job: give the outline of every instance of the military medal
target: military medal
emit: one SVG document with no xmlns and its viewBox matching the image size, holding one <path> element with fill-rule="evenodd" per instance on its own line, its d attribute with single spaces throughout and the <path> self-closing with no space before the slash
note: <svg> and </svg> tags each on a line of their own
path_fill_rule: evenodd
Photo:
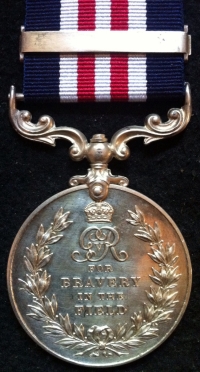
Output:
<svg viewBox="0 0 200 372">
<path fill-rule="evenodd" d="M 107 166 L 113 159 L 126 160 L 130 154 L 127 142 L 141 136 L 146 144 L 173 136 L 185 129 L 191 117 L 191 100 L 189 84 L 184 84 L 182 70 L 184 61 L 190 53 L 190 38 L 182 22 L 182 6 L 180 1 L 167 2 L 149 1 L 94 1 L 52 1 L 54 6 L 49 6 L 49 2 L 27 0 L 26 26 L 22 28 L 20 56 L 24 61 L 24 93 L 18 95 L 12 86 L 9 99 L 11 121 L 14 129 L 25 138 L 51 145 L 59 138 L 71 141 L 70 156 L 76 162 L 86 158 L 90 165 L 86 175 L 75 175 L 70 180 L 71 188 L 57 194 L 40 205 L 28 218 L 19 231 L 12 246 L 8 266 L 8 285 L 11 302 L 16 315 L 25 330 L 39 345 L 52 354 L 66 361 L 90 367 L 109 367 L 133 361 L 149 353 L 161 344 L 173 331 L 181 319 L 188 303 L 191 286 L 191 265 L 186 243 L 178 228 L 164 210 L 147 197 L 128 188 L 128 178 L 119 175 L 115 176 Z M 89 142 L 80 130 L 66 126 L 58 127 L 50 116 L 44 115 L 36 125 L 31 122 L 31 114 L 27 111 L 18 111 L 16 101 L 20 99 L 59 99 L 63 102 L 94 100 L 106 101 L 113 100 L 145 101 L 150 98 L 156 98 L 160 95 L 164 98 L 181 96 L 185 94 L 185 101 L 183 107 L 169 110 L 168 121 L 163 123 L 157 114 L 148 115 L 143 126 L 131 126 L 122 128 L 113 134 L 109 142 L 105 134 L 94 134 Z"/>
</svg>

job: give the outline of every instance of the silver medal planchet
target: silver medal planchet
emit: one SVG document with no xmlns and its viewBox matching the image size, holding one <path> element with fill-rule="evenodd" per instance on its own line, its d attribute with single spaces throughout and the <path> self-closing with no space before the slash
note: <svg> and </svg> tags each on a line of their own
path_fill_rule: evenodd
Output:
<svg viewBox="0 0 200 372">
<path fill-rule="evenodd" d="M 105 367 L 123 364 L 137 359 L 149 353 L 163 342 L 175 328 L 183 315 L 189 298 L 191 283 L 191 265 L 186 245 L 180 232 L 169 216 L 156 204 L 141 194 L 120 186 L 109 186 L 109 196 L 104 203 L 92 203 L 86 186 L 79 186 L 60 193 L 48 200 L 35 210 L 23 225 L 14 242 L 11 251 L 8 268 L 8 282 L 11 301 L 16 315 L 28 334 L 46 350 L 64 360 L 92 367 Z"/>
<path fill-rule="evenodd" d="M 36 125 L 31 123 L 31 116 L 29 112 L 16 110 L 16 94 L 12 87 L 10 95 L 10 116 L 14 127 L 23 137 L 53 145 L 56 138 L 64 138 L 72 142 L 69 155 L 75 160 L 88 159 L 91 165 L 86 176 L 73 176 L 69 183 L 73 187 L 54 196 L 45 202 L 34 211 L 25 222 L 19 231 L 12 246 L 8 264 L 8 285 L 11 302 L 16 315 L 26 332 L 41 346 L 52 354 L 64 360 L 77 364 L 93 367 L 106 367 L 120 365 L 137 359 L 149 353 L 161 344 L 173 331 L 182 317 L 188 303 L 191 287 L 191 265 L 188 251 L 184 240 L 177 226 L 162 208 L 145 196 L 127 188 L 128 181 L 126 177 L 113 175 L 107 166 L 113 157 L 124 161 L 130 153 L 126 142 L 137 137 L 145 137 L 145 144 L 150 142 L 177 134 L 187 126 L 191 115 L 190 92 L 187 84 L 185 104 L 181 109 L 173 109 L 168 112 L 169 120 L 164 124 L 157 115 L 151 115 L 146 119 L 144 127 L 126 127 L 115 133 L 110 142 L 101 134 L 94 135 L 89 143 L 81 132 L 73 128 L 65 127 L 56 127 L 52 118 L 45 116 Z"/>
</svg>

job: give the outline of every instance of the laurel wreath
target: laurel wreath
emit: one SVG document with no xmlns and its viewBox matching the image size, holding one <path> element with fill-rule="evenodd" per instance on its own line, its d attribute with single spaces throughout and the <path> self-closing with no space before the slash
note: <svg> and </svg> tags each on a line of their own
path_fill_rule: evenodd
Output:
<svg viewBox="0 0 200 372">
<path fill-rule="evenodd" d="M 130 319 L 130 324 L 117 324 L 116 329 L 111 329 L 108 325 L 98 326 L 94 325 L 86 330 L 83 324 L 77 325 L 76 323 L 72 324 L 68 315 L 57 314 L 58 306 L 57 300 L 54 293 L 50 300 L 45 294 L 50 287 L 51 277 L 44 268 L 51 261 L 53 253 L 50 252 L 49 245 L 56 243 L 64 236 L 58 233 L 64 230 L 74 221 L 68 221 L 69 212 L 63 213 L 63 207 L 55 214 L 54 219 L 49 228 L 45 231 L 43 225 L 40 226 L 36 236 L 36 243 L 27 248 L 24 258 L 25 266 L 29 273 L 26 274 L 26 281 L 19 279 L 23 284 L 22 288 L 32 296 L 32 303 L 28 305 L 31 312 L 26 314 L 35 320 L 44 322 L 43 328 L 45 333 L 58 338 L 57 344 L 68 349 L 77 349 L 76 356 L 81 356 L 87 353 L 90 356 L 97 356 L 101 355 L 106 356 L 129 354 L 127 350 L 137 347 L 158 336 L 159 324 L 169 320 L 172 313 L 177 302 L 176 298 L 178 293 L 175 289 L 181 274 L 177 273 L 178 266 L 175 265 L 179 257 L 175 255 L 175 244 L 168 244 L 164 245 L 158 225 L 155 223 L 153 227 L 145 223 L 144 214 L 135 206 L 135 212 L 128 211 L 130 218 L 126 221 L 136 228 L 135 237 L 149 243 L 151 248 L 151 253 L 148 253 L 149 257 L 158 265 L 159 269 L 152 268 L 152 275 L 149 276 L 154 285 L 146 293 L 149 304 L 143 303 L 143 311 L 135 312 Z"/>
</svg>

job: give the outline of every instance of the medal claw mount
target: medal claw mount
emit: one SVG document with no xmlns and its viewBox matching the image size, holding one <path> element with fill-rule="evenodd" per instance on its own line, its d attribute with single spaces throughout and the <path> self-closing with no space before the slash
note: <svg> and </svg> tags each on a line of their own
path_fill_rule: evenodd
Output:
<svg viewBox="0 0 200 372">
<path fill-rule="evenodd" d="M 143 126 L 133 126 L 125 127 L 116 132 L 109 143 L 104 134 L 97 134 L 93 136 L 89 144 L 83 133 L 76 129 L 71 127 L 56 127 L 54 120 L 49 116 L 45 115 L 40 118 L 36 125 L 31 122 L 32 116 L 30 112 L 17 110 L 16 103 L 18 96 L 20 99 L 24 96 L 16 94 L 14 86 L 10 88 L 9 103 L 9 114 L 11 122 L 14 128 L 21 136 L 33 141 L 43 142 L 55 147 L 55 139 L 65 139 L 71 142 L 70 152 L 70 156 L 74 161 L 79 161 L 85 158 L 90 162 L 91 168 L 90 167 L 86 176 L 75 176 L 70 179 L 70 186 L 76 186 L 80 184 L 85 184 L 88 186 L 90 195 L 94 201 L 99 202 L 107 198 L 108 192 L 109 184 L 115 184 L 123 186 L 128 186 L 128 178 L 121 176 L 114 176 L 108 168 L 108 163 L 114 158 L 121 160 L 126 160 L 130 153 L 127 142 L 135 138 L 144 137 L 144 144 L 148 144 L 155 141 L 173 136 L 183 131 L 186 127 L 190 120 L 192 111 L 190 87 L 188 83 L 185 84 L 185 102 L 183 107 L 179 108 L 173 108 L 168 111 L 168 121 L 163 123 L 160 117 L 156 114 L 147 115 Z"/>
</svg>

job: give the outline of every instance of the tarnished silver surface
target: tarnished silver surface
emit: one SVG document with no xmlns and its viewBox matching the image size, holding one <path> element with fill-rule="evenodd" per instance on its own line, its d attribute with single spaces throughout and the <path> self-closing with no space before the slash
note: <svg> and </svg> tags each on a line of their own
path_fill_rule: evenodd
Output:
<svg viewBox="0 0 200 372">
<path fill-rule="evenodd" d="M 92 52 L 93 53 L 110 53 L 112 52 L 137 54 L 142 53 L 173 53 L 184 54 L 186 60 L 191 53 L 191 38 L 188 34 L 188 28 L 186 26 L 184 31 L 149 31 L 143 30 L 115 31 L 104 30 L 88 31 L 24 31 L 23 26 L 22 28 L 20 46 L 20 51 L 21 59 L 24 53 L 42 53 L 47 52 L 70 53 Z"/>
<path fill-rule="evenodd" d="M 17 235 L 11 250 L 8 267 L 8 285 L 10 297 L 14 310 L 20 322 L 31 337 L 46 350 L 62 359 L 78 364 L 94 367 L 102 367 L 118 365 L 135 360 L 150 352 L 162 343 L 176 327 L 184 312 L 189 298 L 191 283 L 191 265 L 186 245 L 180 232 L 169 216 L 151 200 L 135 191 L 119 186 L 111 186 L 106 202 L 91 202 L 87 186 L 79 186 L 60 193 L 48 200 L 35 210 L 26 221 Z"/>
</svg>

